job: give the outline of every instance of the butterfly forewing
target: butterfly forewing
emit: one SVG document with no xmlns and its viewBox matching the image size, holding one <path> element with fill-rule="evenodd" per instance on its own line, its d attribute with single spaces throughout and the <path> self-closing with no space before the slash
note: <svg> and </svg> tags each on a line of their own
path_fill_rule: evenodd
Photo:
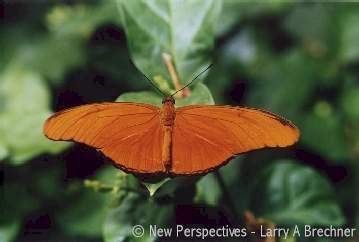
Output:
<svg viewBox="0 0 359 242">
<path fill-rule="evenodd" d="M 161 161 L 161 151 L 163 136 L 162 128 L 160 124 L 159 113 L 159 108 L 148 104 L 130 103 L 104 103 L 98 104 L 85 105 L 63 111 L 55 114 L 46 121 L 44 128 L 44 132 L 47 137 L 53 140 L 70 140 L 86 144 L 95 148 L 114 161 L 116 165 L 127 171 L 142 173 L 149 173 L 164 172 L 165 169 Z"/>
<path fill-rule="evenodd" d="M 268 112 L 256 109 L 226 106 L 191 105 L 177 109 L 173 135 L 173 157 L 172 174 L 194 174 L 206 172 L 224 164 L 232 157 L 241 153 L 266 147 L 283 147 L 292 145 L 299 139 L 299 130 L 291 123 L 283 118 Z"/>
</svg>

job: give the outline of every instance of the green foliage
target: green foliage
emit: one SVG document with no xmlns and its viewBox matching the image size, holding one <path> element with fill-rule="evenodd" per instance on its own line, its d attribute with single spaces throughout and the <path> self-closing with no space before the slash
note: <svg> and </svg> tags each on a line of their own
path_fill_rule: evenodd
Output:
<svg viewBox="0 0 359 242">
<path fill-rule="evenodd" d="M 168 181 L 170 180 L 170 178 L 166 178 L 160 181 L 161 182 L 151 183 L 143 182 L 144 186 L 145 185 L 149 192 L 150 196 L 153 196 L 160 187 Z"/>
<path fill-rule="evenodd" d="M 2 104 L 0 115 L 0 132 L 2 135 L 0 139 L 2 159 L 9 157 L 10 163 L 16 165 L 24 163 L 35 156 L 45 152 L 56 153 L 62 151 L 66 144 L 54 144 L 45 138 L 42 133 L 42 127 L 45 120 L 51 113 L 49 107 L 49 92 L 41 76 L 34 72 L 25 69 L 21 66 L 14 64 L 10 64 L 0 77 L 1 78 L 0 89 Z"/>
<path fill-rule="evenodd" d="M 90 37 L 91 33 L 95 31 L 97 27 L 109 21 L 113 21 L 114 23 L 119 24 L 118 13 L 114 1 L 104 1 L 96 6 L 83 4 L 79 3 L 72 6 L 66 5 L 58 5 L 51 9 L 47 15 L 47 25 L 49 30 L 56 36 L 70 36 L 80 38 L 86 38 Z"/>
<path fill-rule="evenodd" d="M 125 93 L 119 96 L 116 100 L 118 102 L 131 102 L 146 103 L 151 104 L 157 106 L 161 106 L 162 102 L 162 100 L 161 96 L 160 96 L 155 93 L 151 91 L 143 91 L 141 92 L 133 92 Z"/>
<path fill-rule="evenodd" d="M 159 65 L 157 61 L 162 60 L 163 53 L 168 53 L 172 57 L 180 78 L 184 82 L 189 81 L 193 75 L 209 64 L 211 59 L 210 52 L 212 50 L 214 42 L 214 26 L 217 21 L 220 9 L 221 1 L 210 0 L 204 2 L 200 0 L 188 1 L 184 3 L 180 1 L 125 1 L 118 0 L 118 4 L 121 12 L 122 22 L 126 32 L 129 47 L 133 61 L 137 67 L 151 78 L 160 75 L 169 79 L 168 71 L 164 65 Z M 191 16 L 191 21 L 184 21 L 189 16 Z"/>
<path fill-rule="evenodd" d="M 344 89 L 344 93 L 342 95 L 341 105 L 345 114 L 347 115 L 349 119 L 355 122 L 359 121 L 359 109 L 357 108 L 359 104 L 359 85 L 351 87 Z"/>
<path fill-rule="evenodd" d="M 308 115 L 303 121 L 302 128 L 303 126 L 303 142 L 309 145 L 319 153 L 322 155 L 334 160 L 343 160 L 347 158 L 348 152 L 348 148 L 346 144 L 345 138 L 345 134 L 343 129 L 341 129 L 342 124 L 339 116 L 334 114 L 334 112 L 331 108 L 327 103 L 323 102 L 324 103 L 318 103 L 316 110 Z M 323 143 L 321 138 L 327 134 L 331 134 L 331 139 Z"/>
<path fill-rule="evenodd" d="M 76 236 L 97 237 L 101 237 L 102 231 L 102 225 L 105 219 L 106 214 L 108 211 L 112 198 L 111 194 L 99 194 L 85 187 L 81 184 L 74 182 L 72 185 L 74 191 L 68 194 L 68 201 L 70 204 L 63 210 L 58 211 L 57 216 L 57 221 L 64 232 L 70 235 Z M 118 172 L 110 167 L 99 170 L 93 178 L 100 182 L 106 182 L 104 183 L 114 184 L 116 180 L 116 173 Z"/>
<path fill-rule="evenodd" d="M 0 160 L 5 176 L 1 202 L 0 241 L 29 241 L 27 227 L 44 214 L 50 216 L 52 228 L 39 236 L 45 241 L 128 241 L 156 241 L 148 233 L 148 225 L 153 224 L 167 227 L 176 223 L 178 208 L 184 205 L 194 208 L 201 207 L 205 218 L 222 216 L 240 225 L 243 212 L 250 209 L 256 215 L 286 227 L 296 224 L 359 226 L 359 206 L 354 189 L 359 183 L 358 159 L 359 155 L 359 88 L 358 84 L 359 38 L 358 25 L 359 5 L 350 3 L 333 4 L 273 1 L 253 3 L 239 1 L 195 0 L 101 1 L 65 3 L 5 3 L 9 21 L 1 26 L 0 85 Z M 185 84 L 207 65 L 214 62 L 214 67 L 203 75 L 191 86 L 189 98 L 176 95 L 176 107 L 194 104 L 238 104 L 267 109 L 291 119 L 301 129 L 301 141 L 293 149 L 256 152 L 236 158 L 216 172 L 199 177 L 178 177 L 150 183 L 124 173 L 110 166 L 97 168 L 98 156 L 84 160 L 78 168 L 71 167 L 75 159 L 81 159 L 84 151 L 77 146 L 64 154 L 67 144 L 49 141 L 42 134 L 43 122 L 57 109 L 83 102 L 110 101 L 142 102 L 160 106 L 162 99 L 133 66 L 131 62 L 168 95 L 177 88 L 162 57 L 165 53 L 170 55 L 181 85 Z M 146 235 L 138 239 L 132 235 L 132 227 L 137 224 L 144 226 Z M 89 87 L 84 83 L 95 83 L 96 88 Z M 297 157 L 295 161 L 278 157 Z M 70 154 L 77 150 L 81 156 Z M 206 207 L 215 211 L 207 212 Z"/>
<path fill-rule="evenodd" d="M 159 226 L 163 226 L 169 222 L 169 218 L 172 217 L 173 205 L 159 205 L 152 201 L 147 199 L 140 195 L 136 194 L 129 194 L 119 207 L 113 209 L 108 213 L 107 218 L 104 224 L 104 242 L 131 241 L 152 241 L 155 239 L 150 236 L 148 228 L 151 223 Z M 141 238 L 137 238 L 132 235 L 132 229 L 134 225 L 139 225 L 144 226 L 146 233 Z"/>
<path fill-rule="evenodd" d="M 340 56 L 343 61 L 351 62 L 359 59 L 359 48 L 357 44 L 357 41 L 359 37 L 359 31 L 355 23 L 359 22 L 359 17 L 357 13 L 357 6 L 353 5 L 347 5 L 342 11 L 342 17 L 340 20 L 340 24 L 343 32 L 340 38 L 340 51 L 341 55 Z"/>
<path fill-rule="evenodd" d="M 20 220 L 14 220 L 12 221 L 1 221 L 0 226 L 0 240 L 3 241 L 10 241 L 14 240 L 14 239 L 18 233 L 21 227 Z"/>
<path fill-rule="evenodd" d="M 214 104 L 213 98 L 210 92 L 206 86 L 202 83 L 198 83 L 193 89 L 191 93 L 191 96 L 185 99 L 180 99 L 176 100 L 175 107 L 179 107 L 192 104 Z M 126 93 L 123 94 L 115 101 L 120 102 L 132 102 L 147 103 L 158 106 L 161 106 L 163 97 L 160 96 L 153 92 L 143 91 L 144 92 Z"/>
<path fill-rule="evenodd" d="M 197 183 L 196 186 L 197 191 L 196 196 L 194 199 L 196 203 L 202 203 L 215 206 L 218 205 L 223 192 L 221 189 L 215 176 L 215 174 L 208 174 L 200 179 Z"/>
<path fill-rule="evenodd" d="M 252 206 L 252 210 L 262 217 L 269 219 L 277 224 L 292 225 L 328 225 L 339 226 L 343 225 L 345 221 L 338 205 L 335 200 L 334 191 L 326 179 L 310 168 L 300 165 L 290 161 L 277 161 L 274 165 L 270 166 L 255 182 L 253 187 Z"/>
</svg>

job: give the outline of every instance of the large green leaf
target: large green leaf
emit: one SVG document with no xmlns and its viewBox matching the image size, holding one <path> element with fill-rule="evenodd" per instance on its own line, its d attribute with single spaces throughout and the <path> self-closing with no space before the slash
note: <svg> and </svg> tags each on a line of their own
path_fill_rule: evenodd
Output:
<svg viewBox="0 0 359 242">
<path fill-rule="evenodd" d="M 167 53 L 171 55 L 182 83 L 187 82 L 195 74 L 211 62 L 210 53 L 213 47 L 214 39 L 214 26 L 217 21 L 221 4 L 221 0 L 210 0 L 204 1 L 200 0 L 188 1 L 172 0 L 168 1 L 164 0 L 158 1 L 128 1 L 118 0 L 118 5 L 121 12 L 123 26 L 124 26 L 131 55 L 133 61 L 138 68 L 152 79 L 159 75 L 169 80 L 168 76 L 168 72 L 162 58 L 162 53 Z"/>
<path fill-rule="evenodd" d="M 61 151 L 67 146 L 63 143 L 54 143 L 46 139 L 43 134 L 42 129 L 43 124 L 50 115 L 49 102 L 49 95 L 48 90 L 44 83 L 43 79 L 37 74 L 31 71 L 27 70 L 21 65 L 10 65 L 0 76 L 1 81 L 0 86 L 1 105 L 0 112 L 0 142 L 3 158 L 7 155 L 12 164 L 21 164 L 33 157 L 42 153 L 56 153 Z"/>
<path fill-rule="evenodd" d="M 339 226 L 344 224 L 345 220 L 341 211 L 335 200 L 334 191 L 327 180 L 315 171 L 307 167 L 287 161 L 280 161 L 271 166 L 261 175 L 252 188 L 252 198 L 251 209 L 259 216 L 269 219 L 278 224 L 287 225 L 299 224 L 306 225 L 328 225 Z"/>
</svg>

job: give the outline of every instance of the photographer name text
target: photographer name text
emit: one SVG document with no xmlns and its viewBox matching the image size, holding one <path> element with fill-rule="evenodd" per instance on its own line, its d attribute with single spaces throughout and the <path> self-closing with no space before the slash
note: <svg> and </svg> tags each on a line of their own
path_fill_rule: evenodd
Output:
<svg viewBox="0 0 359 242">
<path fill-rule="evenodd" d="M 186 227 L 186 225 L 176 225 L 172 227 L 163 227 L 155 225 L 149 225 L 145 227 L 141 225 L 135 225 L 132 230 L 132 234 L 136 237 L 141 237 L 145 234 L 157 238 L 176 238 L 180 237 L 205 239 L 210 238 L 245 238 L 251 236 L 256 236 L 262 238 L 274 237 L 287 239 L 291 237 L 296 238 L 302 237 L 307 238 L 352 238 L 356 236 L 356 228 L 340 228 L 332 226 L 324 227 L 320 228 L 309 225 L 300 226 L 296 225 L 292 228 L 269 228 L 264 226 L 260 226 L 257 231 L 250 231 L 246 228 L 232 227 L 228 225 L 220 227 L 213 228 L 197 227 L 199 228 L 191 227 Z"/>
</svg>

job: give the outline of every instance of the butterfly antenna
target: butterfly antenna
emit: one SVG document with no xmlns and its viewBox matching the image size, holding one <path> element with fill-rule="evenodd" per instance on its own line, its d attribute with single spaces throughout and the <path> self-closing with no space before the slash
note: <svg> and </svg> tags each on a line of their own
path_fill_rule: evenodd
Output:
<svg viewBox="0 0 359 242">
<path fill-rule="evenodd" d="M 164 92 L 159 88 L 157 86 L 152 80 L 143 73 L 141 72 L 150 83 L 155 89 L 156 90 L 163 96 L 166 96 Z"/>
<path fill-rule="evenodd" d="M 176 92 L 171 95 L 172 96 L 173 96 L 184 89 L 192 84 L 196 79 L 210 68 L 214 65 L 212 64 L 209 65 L 198 74 L 188 83 L 180 89 L 176 91 Z"/>
<path fill-rule="evenodd" d="M 160 93 L 163 97 L 167 95 L 159 88 L 157 86 L 151 79 L 138 68 L 137 67 L 131 59 L 129 59 L 133 66 L 137 68 L 142 74 L 150 83 L 155 89 L 156 91 Z"/>
</svg>

